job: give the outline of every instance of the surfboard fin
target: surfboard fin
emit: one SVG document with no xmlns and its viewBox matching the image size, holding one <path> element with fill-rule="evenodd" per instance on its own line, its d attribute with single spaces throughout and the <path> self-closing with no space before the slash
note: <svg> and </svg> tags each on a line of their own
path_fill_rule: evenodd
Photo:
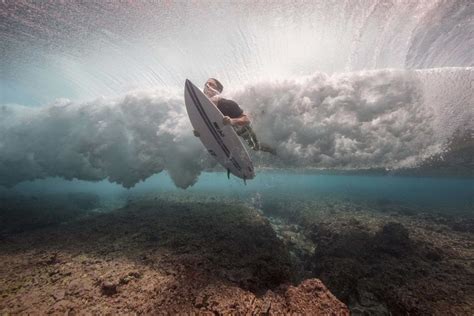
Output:
<svg viewBox="0 0 474 316">
<path fill-rule="evenodd" d="M 227 169 L 227 176 L 229 180 L 230 178 L 230 171 L 231 170 Z"/>
</svg>

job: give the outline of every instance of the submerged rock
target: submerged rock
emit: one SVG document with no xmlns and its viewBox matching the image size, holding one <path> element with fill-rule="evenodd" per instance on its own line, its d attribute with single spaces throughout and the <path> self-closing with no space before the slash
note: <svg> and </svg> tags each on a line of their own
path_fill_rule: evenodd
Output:
<svg viewBox="0 0 474 316">
<path fill-rule="evenodd" d="M 456 221 L 451 225 L 452 229 L 456 231 L 469 233 L 474 234 L 474 218 L 466 218 L 464 219 L 460 219 Z"/>
<path fill-rule="evenodd" d="M 411 250 L 411 243 L 409 237 L 409 232 L 401 223 L 386 223 L 381 230 L 377 233 L 373 239 L 373 243 L 374 251 L 379 251 L 393 255 L 399 257 L 405 254 Z"/>
<path fill-rule="evenodd" d="M 101 285 L 101 291 L 103 295 L 110 296 L 115 294 L 119 291 L 117 290 L 118 284 L 113 282 L 108 281 L 104 281 Z"/>
<path fill-rule="evenodd" d="M 474 255 L 471 238 L 463 231 L 459 233 L 448 228 L 453 222 L 448 220 L 441 223 L 433 221 L 433 214 L 417 213 L 403 214 L 399 212 L 387 213 L 380 213 L 378 208 L 359 212 L 343 211 L 335 205 L 336 212 L 331 213 L 323 208 L 304 209 L 298 214 L 286 217 L 287 220 L 298 219 L 296 223 L 302 225 L 306 235 L 317 246 L 314 255 L 309 258 L 300 257 L 307 276 L 320 278 L 336 296 L 348 305 L 354 315 L 442 314 L 471 315 L 473 310 L 471 302 L 474 295 L 474 288 L 470 280 L 474 274 L 474 265 L 465 262 Z M 456 223 L 469 223 L 457 217 Z"/>
<path fill-rule="evenodd" d="M 96 214 L 59 226 L 32 231 L 27 234 L 15 235 L 12 243 L 0 245 L 0 258 L 4 264 L 0 268 L 0 292 L 4 293 L 0 305 L 0 311 L 8 313 L 18 311 L 35 314 L 55 313 L 118 314 L 159 314 L 166 313 L 269 314 L 308 313 L 348 315 L 347 307 L 331 294 L 320 280 L 307 280 L 296 286 L 289 285 L 294 272 L 288 249 L 275 234 L 268 220 L 254 210 L 241 205 L 213 202 L 207 203 L 188 203 L 158 200 L 144 201 L 137 200 L 134 204 L 120 210 L 104 214 Z M 300 233 L 295 225 L 294 231 Z"/>
</svg>

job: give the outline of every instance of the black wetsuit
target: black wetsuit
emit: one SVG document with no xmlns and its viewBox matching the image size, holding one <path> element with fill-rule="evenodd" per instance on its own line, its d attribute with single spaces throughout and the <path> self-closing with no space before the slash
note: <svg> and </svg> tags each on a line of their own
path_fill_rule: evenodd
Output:
<svg viewBox="0 0 474 316">
<path fill-rule="evenodd" d="M 217 103 L 217 107 L 221 112 L 224 116 L 227 116 L 231 118 L 236 118 L 240 117 L 243 113 L 243 111 L 238 104 L 234 101 L 222 98 L 220 98 Z"/>
<path fill-rule="evenodd" d="M 244 126 L 235 126 L 234 128 L 237 134 L 247 141 L 248 145 L 254 150 L 260 150 L 269 152 L 275 155 L 275 150 L 269 146 L 265 144 L 260 143 L 257 138 L 256 135 L 250 125 L 246 125 Z M 222 98 L 220 98 L 217 103 L 217 107 L 221 112 L 225 116 L 232 118 L 239 118 L 243 113 L 243 111 L 238 104 L 234 101 Z"/>
</svg>

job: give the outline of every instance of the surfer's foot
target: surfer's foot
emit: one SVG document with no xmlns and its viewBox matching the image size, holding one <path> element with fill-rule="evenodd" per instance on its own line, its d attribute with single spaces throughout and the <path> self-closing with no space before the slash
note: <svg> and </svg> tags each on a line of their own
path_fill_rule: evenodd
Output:
<svg viewBox="0 0 474 316">
<path fill-rule="evenodd" d="M 276 150 L 268 145 L 264 144 L 265 143 L 261 143 L 257 146 L 256 146 L 252 148 L 256 151 L 260 151 L 267 152 L 273 155 L 277 155 L 277 154 Z"/>
<path fill-rule="evenodd" d="M 264 151 L 276 156 L 277 154 L 276 150 L 273 148 L 269 147 L 264 150 L 262 148 L 262 151 Z"/>
</svg>

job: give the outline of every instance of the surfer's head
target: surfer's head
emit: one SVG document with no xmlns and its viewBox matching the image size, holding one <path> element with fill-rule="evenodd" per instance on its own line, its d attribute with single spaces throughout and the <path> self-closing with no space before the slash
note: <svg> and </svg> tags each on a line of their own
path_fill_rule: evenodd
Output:
<svg viewBox="0 0 474 316">
<path fill-rule="evenodd" d="M 213 78 L 209 78 L 206 83 L 204 87 L 204 94 L 211 98 L 212 97 L 216 95 L 221 93 L 223 90 L 223 86 L 217 79 Z"/>
</svg>

